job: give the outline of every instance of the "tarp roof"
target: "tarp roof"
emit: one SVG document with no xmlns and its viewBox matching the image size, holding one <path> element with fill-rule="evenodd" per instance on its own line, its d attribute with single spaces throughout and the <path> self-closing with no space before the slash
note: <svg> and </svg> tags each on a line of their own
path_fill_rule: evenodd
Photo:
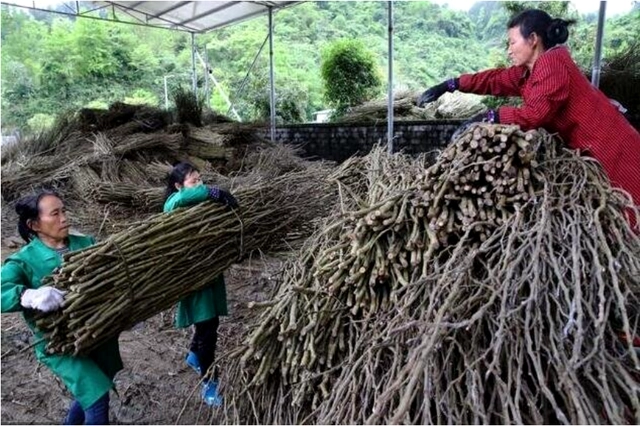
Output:
<svg viewBox="0 0 640 426">
<path fill-rule="evenodd" d="M 120 22 L 197 33 L 203 33 L 214 30 L 258 16 L 269 13 L 269 9 L 275 11 L 302 1 L 112 1 L 40 2 L 21 0 L 4 0 L 0 3 L 12 6 L 55 13 L 70 16 Z M 122 14 L 132 18 L 126 21 L 122 21 Z M 115 11 L 121 12 L 120 17 L 116 16 Z"/>
<path fill-rule="evenodd" d="M 111 6 L 144 23 L 179 30 L 201 33 L 210 31 L 260 15 L 268 13 L 269 8 L 275 10 L 300 2 L 294 1 L 105 1 L 101 2 L 91 2 L 97 5 Z"/>
</svg>

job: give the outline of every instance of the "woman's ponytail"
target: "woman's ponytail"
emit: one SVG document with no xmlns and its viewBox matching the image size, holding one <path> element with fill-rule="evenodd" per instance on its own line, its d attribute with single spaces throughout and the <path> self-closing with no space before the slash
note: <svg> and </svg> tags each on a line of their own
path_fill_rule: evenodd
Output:
<svg viewBox="0 0 640 426">
<path fill-rule="evenodd" d="M 574 19 L 569 21 L 561 19 L 553 19 L 550 23 L 546 31 L 546 39 L 549 45 L 548 47 L 552 47 L 556 45 L 565 43 L 569 36 L 568 26 L 575 23 Z"/>
</svg>

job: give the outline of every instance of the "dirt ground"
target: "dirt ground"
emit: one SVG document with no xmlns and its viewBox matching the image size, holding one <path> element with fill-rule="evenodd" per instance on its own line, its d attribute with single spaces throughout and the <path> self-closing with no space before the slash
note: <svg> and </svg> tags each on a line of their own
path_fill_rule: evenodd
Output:
<svg viewBox="0 0 640 426">
<path fill-rule="evenodd" d="M 115 377 L 116 391 L 111 393 L 110 420 L 112 424 L 217 424 L 225 422 L 219 412 L 201 403 L 199 377 L 184 362 L 191 336 L 191 329 L 175 329 L 172 324 L 174 312 L 168 311 L 157 315 L 121 334 L 119 341 L 125 368 Z M 0 424 L 61 424 L 71 400 L 70 394 L 63 385 L 48 369 L 37 362 L 30 344 L 31 334 L 20 314 L 1 315 L 0 406 Z M 224 353 L 235 346 L 249 315 L 247 304 L 251 300 L 261 301 L 267 298 L 273 285 L 272 274 L 277 272 L 280 260 L 255 258 L 233 266 L 225 275 L 227 288 L 230 316 L 222 318 L 219 332 L 217 364 L 223 369 L 225 361 Z M 2 205 L 2 261 L 17 248 L 13 242 L 18 240 L 14 220 L 7 206 Z"/>
</svg>

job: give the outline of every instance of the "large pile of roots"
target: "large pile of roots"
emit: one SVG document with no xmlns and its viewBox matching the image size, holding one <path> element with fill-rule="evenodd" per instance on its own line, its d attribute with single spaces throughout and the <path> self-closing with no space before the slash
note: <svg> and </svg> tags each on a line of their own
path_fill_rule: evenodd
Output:
<svg viewBox="0 0 640 426">
<path fill-rule="evenodd" d="M 270 301 L 253 304 L 258 313 L 239 348 L 223 359 L 224 420 L 229 423 L 290 424 L 391 424 L 633 423 L 640 423 L 640 362 L 629 338 L 638 334 L 640 283 L 640 240 L 630 227 L 628 214 L 638 215 L 627 194 L 612 187 L 598 164 L 565 149 L 544 131 L 521 132 L 516 126 L 476 125 L 451 144 L 425 172 L 426 159 L 386 154 L 380 149 L 344 164 L 332 177 L 340 193 L 339 209 L 324 223 L 290 264 Z"/>
</svg>

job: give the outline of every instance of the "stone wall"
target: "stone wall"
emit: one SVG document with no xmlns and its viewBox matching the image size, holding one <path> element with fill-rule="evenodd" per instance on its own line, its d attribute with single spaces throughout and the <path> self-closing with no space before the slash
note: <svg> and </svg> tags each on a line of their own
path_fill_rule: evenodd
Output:
<svg viewBox="0 0 640 426">
<path fill-rule="evenodd" d="M 386 146 L 387 140 L 387 122 L 381 122 L 376 124 L 328 123 L 316 123 L 280 126 L 275 131 L 276 142 L 294 145 L 300 147 L 304 157 L 319 158 L 341 162 L 357 153 L 364 154 L 368 153 L 375 144 L 381 142 Z M 462 122 L 461 120 L 440 120 L 436 121 L 403 121 L 394 123 L 394 151 L 402 151 L 412 154 L 431 151 L 442 148 Z M 270 132 L 267 128 L 261 135 L 270 139 Z"/>
</svg>

